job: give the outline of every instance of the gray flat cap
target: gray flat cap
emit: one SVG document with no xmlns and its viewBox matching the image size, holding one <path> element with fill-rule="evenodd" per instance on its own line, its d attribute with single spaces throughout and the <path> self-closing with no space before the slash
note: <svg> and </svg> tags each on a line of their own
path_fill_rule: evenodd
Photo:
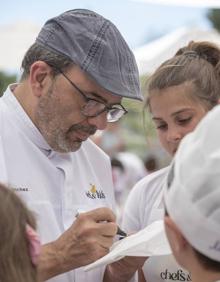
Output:
<svg viewBox="0 0 220 282">
<path fill-rule="evenodd" d="M 91 76 L 100 86 L 114 94 L 120 96 L 140 100 L 144 100 L 140 91 L 139 75 L 135 59 L 133 54 L 119 31 L 114 24 L 100 15 L 92 11 L 83 9 L 74 9 L 66 12 L 47 21 L 41 30 L 36 40 L 37 43 L 52 51 L 60 53 L 68 57 L 83 70 Z"/>
</svg>

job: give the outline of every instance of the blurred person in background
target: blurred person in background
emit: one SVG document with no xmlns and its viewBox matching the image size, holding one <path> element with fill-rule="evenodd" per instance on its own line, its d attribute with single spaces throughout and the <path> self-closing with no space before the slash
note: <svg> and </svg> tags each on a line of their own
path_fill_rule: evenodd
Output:
<svg viewBox="0 0 220 282">
<path fill-rule="evenodd" d="M 95 135 L 91 136 L 91 139 L 106 153 L 111 157 L 113 157 L 119 152 L 124 150 L 125 146 L 125 142 L 122 133 L 122 129 L 120 123 L 121 122 L 116 122 L 112 123 L 109 123 L 105 131 L 98 131 Z"/>
<path fill-rule="evenodd" d="M 115 194 L 116 206 L 116 211 L 117 221 L 120 225 L 122 217 L 122 212 L 124 201 L 123 202 L 124 196 L 123 198 L 124 192 L 124 191 L 126 188 L 126 179 L 125 168 L 122 162 L 118 159 L 113 157 L 112 159 L 111 157 L 112 174 L 114 190 Z"/>
<path fill-rule="evenodd" d="M 144 163 L 146 170 L 147 174 L 153 173 L 154 172 L 158 170 L 159 168 L 158 160 L 156 156 L 154 155 L 150 155 L 146 157 L 144 161 Z"/>
<path fill-rule="evenodd" d="M 111 160 L 113 177 L 113 181 L 115 192 L 117 208 L 117 220 L 119 224 L 121 224 L 122 216 L 125 202 L 126 202 L 129 193 L 137 181 L 138 181 L 146 175 L 146 172 L 143 161 L 136 154 L 129 152 L 123 151 L 125 152 L 120 152 L 115 155 Z"/>
<path fill-rule="evenodd" d="M 188 45 L 178 50 L 175 56 L 163 63 L 154 73 L 150 78 L 148 85 L 148 95 L 146 103 L 154 121 L 160 142 L 164 149 L 172 156 L 174 156 L 183 137 L 194 130 L 197 125 L 206 114 L 210 110 L 219 103 L 220 93 L 220 49 L 215 45 L 210 42 L 190 42 Z M 163 192 L 163 186 L 169 167 L 165 167 L 147 176 L 137 183 L 130 193 L 124 209 L 123 222 L 122 226 L 127 233 L 137 232 L 157 220 L 163 219 L 164 211 L 164 206 L 162 198 Z M 117 280 L 121 282 L 129 280 L 137 269 L 144 263 L 143 270 L 140 271 L 139 281 L 155 282 L 172 281 L 174 276 L 176 281 L 191 281 L 191 274 L 177 264 L 173 256 L 169 256 L 153 257 L 148 259 L 127 257 L 108 266 L 108 270 L 105 282 Z"/>
</svg>

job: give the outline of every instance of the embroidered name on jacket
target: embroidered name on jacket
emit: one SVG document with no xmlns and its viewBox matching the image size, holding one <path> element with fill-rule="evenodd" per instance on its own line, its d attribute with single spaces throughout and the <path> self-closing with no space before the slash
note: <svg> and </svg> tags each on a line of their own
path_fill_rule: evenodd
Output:
<svg viewBox="0 0 220 282">
<path fill-rule="evenodd" d="M 29 188 L 27 187 L 13 187 L 12 189 L 16 192 L 28 192 L 29 190 Z"/>
<path fill-rule="evenodd" d="M 91 188 L 86 192 L 86 196 L 91 199 L 105 199 L 106 197 L 103 191 L 101 190 L 97 190 L 96 186 L 94 184 L 90 184 Z"/>
<path fill-rule="evenodd" d="M 173 273 L 168 271 L 168 269 L 164 270 L 166 271 L 160 273 L 160 277 L 164 280 L 173 281 L 192 281 L 189 273 L 185 273 L 182 269 L 178 269 L 177 272 L 173 272 Z"/>
</svg>

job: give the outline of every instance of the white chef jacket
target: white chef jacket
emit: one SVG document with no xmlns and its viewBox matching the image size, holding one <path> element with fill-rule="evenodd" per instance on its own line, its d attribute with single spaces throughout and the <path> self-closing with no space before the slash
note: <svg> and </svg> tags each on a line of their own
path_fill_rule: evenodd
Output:
<svg viewBox="0 0 220 282">
<path fill-rule="evenodd" d="M 130 193 L 124 209 L 124 213 L 122 225 L 124 230 L 128 232 L 133 232 L 141 230 L 155 221 L 163 219 L 164 215 L 163 194 L 163 189 L 162 189 L 165 178 L 170 167 L 166 167 L 151 174 L 145 177 L 136 184 Z M 161 282 L 184 281 L 191 281 L 191 277 L 189 273 L 177 264 L 173 255 L 166 255 L 162 256 L 149 257 L 145 263 L 143 267 L 144 276 L 147 282 Z"/>
<path fill-rule="evenodd" d="M 17 85 L 10 85 L 0 100 L 0 181 L 8 185 L 17 192 L 30 208 L 36 214 L 39 232 L 43 244 L 57 239 L 73 222 L 78 211 L 86 211 L 100 207 L 108 207 L 114 210 L 115 206 L 110 162 L 106 154 L 102 151 L 90 140 L 85 141 L 77 152 L 71 153 L 59 153 L 52 151 L 50 147 L 23 109 L 9 88 Z M 102 281 L 103 278 L 104 268 L 99 268 L 93 271 L 88 272 L 84 272 L 83 267 L 55 277 L 47 281 L 56 282 L 88 282 L 86 281 L 97 282 Z"/>
</svg>

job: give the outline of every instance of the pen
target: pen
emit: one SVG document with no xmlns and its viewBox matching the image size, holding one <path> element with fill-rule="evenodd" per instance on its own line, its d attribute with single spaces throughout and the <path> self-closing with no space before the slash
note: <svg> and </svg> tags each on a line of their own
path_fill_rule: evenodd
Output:
<svg viewBox="0 0 220 282">
<path fill-rule="evenodd" d="M 127 237 L 127 234 L 122 230 L 121 229 L 118 225 L 117 229 L 117 233 L 116 234 L 120 236 L 120 239 L 124 239 L 122 238 Z M 86 211 L 78 210 L 77 209 L 77 213 L 75 215 L 76 219 L 78 217 L 80 213 L 84 212 Z"/>
<path fill-rule="evenodd" d="M 116 234 L 120 236 L 120 240 L 121 239 L 125 237 L 127 237 L 127 235 L 123 230 L 122 231 L 118 225 L 117 233 Z"/>
</svg>

